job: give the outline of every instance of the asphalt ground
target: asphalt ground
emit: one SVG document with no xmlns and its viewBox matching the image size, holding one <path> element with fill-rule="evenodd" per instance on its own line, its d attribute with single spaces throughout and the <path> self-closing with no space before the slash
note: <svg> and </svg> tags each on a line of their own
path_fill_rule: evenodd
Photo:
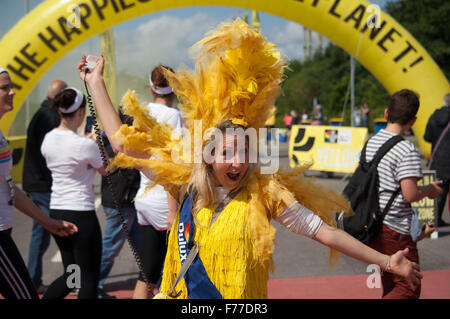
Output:
<svg viewBox="0 0 450 319">
<path fill-rule="evenodd" d="M 312 286 L 321 289 L 319 283 L 325 281 L 330 285 L 326 278 L 343 278 L 355 275 L 363 282 L 370 272 L 365 264 L 341 254 L 339 261 L 332 269 L 328 265 L 329 249 L 313 240 L 291 233 L 274 221 L 273 225 L 277 228 L 274 257 L 275 271 L 270 275 L 269 290 L 269 297 L 271 297 L 270 288 L 284 290 L 285 294 L 279 294 L 274 290 L 272 297 L 289 296 L 293 298 L 324 297 L 339 298 L 339 294 L 326 295 L 318 293 L 310 295 L 301 294 L 293 295 L 288 290 L 292 289 L 287 283 L 296 281 L 292 279 L 304 279 L 303 283 L 308 283 L 313 279 Z M 447 278 L 446 285 L 441 288 L 436 298 L 450 298 L 450 255 L 449 251 L 450 243 L 450 227 L 438 228 L 438 239 L 432 239 L 428 238 L 418 243 L 421 269 L 424 273 L 435 273 L 435 282 L 439 282 L 440 278 Z M 131 290 L 138 275 L 138 267 L 126 242 L 123 248 L 117 257 L 110 275 L 105 283 L 105 287 L 122 287 L 121 289 Z M 18 212 L 14 217 L 12 236 L 26 263 L 27 261 L 33 220 Z M 43 265 L 43 282 L 47 285 L 62 274 L 63 268 L 55 241 L 52 238 L 50 246 L 44 256 Z M 305 175 L 315 179 L 319 183 L 338 192 L 342 191 L 345 185 L 344 174 L 335 174 L 332 178 L 318 171 L 308 171 Z M 105 221 L 103 210 L 100 204 L 100 177 L 97 176 L 95 186 L 97 214 L 102 230 L 104 229 Z M 287 154 L 288 143 L 281 143 L 280 150 L 280 166 L 289 165 Z M 444 214 L 444 220 L 450 223 L 450 218 L 447 204 Z M 333 280 L 337 290 L 340 284 L 339 280 Z M 360 295 L 360 298 L 369 298 L 374 296 L 370 295 Z M 434 271 L 445 271 L 447 277 L 436 274 L 445 274 Z M 129 299 L 131 293 L 121 294 Z"/>
</svg>

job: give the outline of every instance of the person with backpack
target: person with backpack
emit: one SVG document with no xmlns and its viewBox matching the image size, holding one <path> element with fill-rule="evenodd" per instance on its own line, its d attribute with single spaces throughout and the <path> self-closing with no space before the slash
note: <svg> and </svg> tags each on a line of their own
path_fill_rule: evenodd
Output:
<svg viewBox="0 0 450 319">
<path fill-rule="evenodd" d="M 418 109 L 420 104 L 418 95 L 411 90 L 403 89 L 393 94 L 385 111 L 385 117 L 388 121 L 386 129 L 381 130 L 367 141 L 361 153 L 360 164 L 348 185 L 344 190 L 344 194 L 348 197 L 355 215 L 351 217 L 344 218 L 344 229 L 356 238 L 382 253 L 390 255 L 399 250 L 407 249 L 407 258 L 419 265 L 419 257 L 416 242 L 429 234 L 435 229 L 427 225 L 419 237 L 414 240 L 411 234 L 417 233 L 411 226 L 414 214 L 410 203 L 418 201 L 426 197 L 435 198 L 443 192 L 439 186 L 443 181 L 436 181 L 425 187 L 418 187 L 416 182 L 423 177 L 420 155 L 413 143 L 402 138 L 403 134 L 409 131 L 415 122 Z M 401 277 L 390 273 L 383 273 L 382 279 L 384 299 L 420 298 L 420 284 L 413 288 Z"/>
</svg>

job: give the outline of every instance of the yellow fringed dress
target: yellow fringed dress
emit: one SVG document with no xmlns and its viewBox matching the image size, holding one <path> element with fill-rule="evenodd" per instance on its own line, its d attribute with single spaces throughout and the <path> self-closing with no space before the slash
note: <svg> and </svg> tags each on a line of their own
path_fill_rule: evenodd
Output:
<svg viewBox="0 0 450 319">
<path fill-rule="evenodd" d="M 194 242 L 200 246 L 199 255 L 210 279 L 225 299 L 244 299 L 267 298 L 267 284 L 269 277 L 270 259 L 263 260 L 259 258 L 252 239 L 249 206 L 250 195 L 244 188 L 225 208 L 210 229 L 209 227 L 211 218 L 216 206 L 202 209 L 197 214 L 198 223 L 196 227 Z M 161 293 L 165 296 L 169 292 L 181 267 L 178 251 L 177 230 L 173 229 L 170 234 L 161 289 Z M 181 280 L 174 291 L 183 290 L 179 298 L 188 298 L 185 283 Z M 178 226 L 178 216 L 174 222 L 174 227 Z"/>
<path fill-rule="evenodd" d="M 210 222 L 217 205 L 201 209 L 197 214 L 197 221 L 195 228 L 194 242 L 200 246 L 199 254 L 209 278 L 225 299 L 247 299 L 268 298 L 267 284 L 269 279 L 269 271 L 273 269 L 272 255 L 274 250 L 275 228 L 270 224 L 270 220 L 278 217 L 293 199 L 297 200 L 306 207 L 312 209 L 327 225 L 336 226 L 333 209 L 341 209 L 345 211 L 351 211 L 345 198 L 299 176 L 305 168 L 292 170 L 274 175 L 263 175 L 256 173 L 249 182 L 225 208 L 210 229 Z M 172 287 L 181 268 L 177 238 L 178 214 L 175 218 L 169 239 L 161 288 L 161 297 L 167 296 Z M 183 291 L 179 298 L 188 298 L 186 287 L 183 278 L 175 288 L 175 292 Z M 338 253 L 330 248 L 330 265 L 337 260 Z"/>
</svg>

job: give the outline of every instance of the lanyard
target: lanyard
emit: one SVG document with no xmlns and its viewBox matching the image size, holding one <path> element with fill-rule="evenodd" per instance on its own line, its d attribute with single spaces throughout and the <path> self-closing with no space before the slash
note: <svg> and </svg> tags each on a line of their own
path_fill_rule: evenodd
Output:
<svg viewBox="0 0 450 319">
<path fill-rule="evenodd" d="M 191 226 L 189 230 L 190 235 L 188 247 L 192 247 L 182 263 L 182 266 L 171 289 L 167 295 L 172 298 L 177 298 L 182 292 L 181 290 L 177 293 L 174 294 L 175 288 L 179 282 L 184 276 L 193 262 L 199 251 L 199 246 L 195 243 L 193 243 L 193 230 L 194 226 L 192 220 L 192 213 L 191 214 Z M 232 192 L 228 193 L 227 195 L 217 207 L 213 213 L 211 219 L 209 228 L 211 229 L 212 226 L 218 218 L 224 209 L 233 199 L 237 194 L 239 190 Z M 192 204 L 193 199 L 187 194 L 186 195 L 183 204 L 188 204 L 191 212 L 192 212 Z"/>
</svg>

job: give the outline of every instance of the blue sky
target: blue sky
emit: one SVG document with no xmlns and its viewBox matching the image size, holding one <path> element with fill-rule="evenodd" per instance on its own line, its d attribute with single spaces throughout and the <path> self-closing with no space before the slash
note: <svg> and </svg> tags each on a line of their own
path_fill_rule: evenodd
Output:
<svg viewBox="0 0 450 319">
<path fill-rule="evenodd" d="M 189 56 L 188 49 L 191 45 L 202 38 L 205 32 L 222 21 L 229 20 L 237 16 L 243 16 L 247 10 L 233 7 L 208 7 L 200 6 L 162 11 L 128 21 L 113 28 L 116 46 L 116 62 L 118 71 L 125 70 L 142 78 L 146 78 L 147 74 L 155 65 L 162 63 L 176 68 L 182 65 L 191 67 L 191 60 Z M 303 30 L 300 25 L 291 21 L 268 14 L 259 12 L 263 33 L 268 39 L 276 44 L 282 53 L 293 59 L 302 59 Z M 99 38 L 97 36 L 88 40 L 73 50 L 58 62 L 41 80 L 36 94 L 44 96 L 46 87 L 52 79 L 61 78 L 78 84 L 79 81 L 75 72 L 75 67 L 82 53 L 100 54 Z M 18 22 L 25 12 L 25 0 L 0 0 L 0 10 L 3 14 L 0 23 L 0 38 L 14 25 Z M 42 0 L 29 0 L 30 11 L 37 6 Z M 372 0 L 373 3 L 383 6 L 387 0 Z M 313 44 L 317 41 L 317 35 L 313 33 Z M 151 38 L 151 42 L 144 40 Z"/>
</svg>

